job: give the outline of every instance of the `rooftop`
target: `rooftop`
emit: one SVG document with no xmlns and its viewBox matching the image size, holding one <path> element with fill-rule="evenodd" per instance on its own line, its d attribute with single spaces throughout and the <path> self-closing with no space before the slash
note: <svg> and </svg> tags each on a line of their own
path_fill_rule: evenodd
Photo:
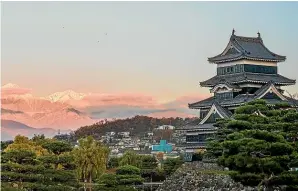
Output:
<svg viewBox="0 0 298 191">
<path fill-rule="evenodd" d="M 272 84 L 274 85 L 273 81 L 269 81 L 258 90 L 253 94 L 240 94 L 235 97 L 232 99 L 228 99 L 218 100 L 213 97 L 213 96 L 195 103 L 189 104 L 189 108 L 194 109 L 198 109 L 209 108 L 215 103 L 217 103 L 222 107 L 236 106 L 258 99 L 262 98 L 267 91 L 271 86 Z M 289 104 L 294 106 L 298 105 L 298 100 L 282 95 L 286 100 L 283 101 L 290 103 Z M 276 99 L 263 99 L 266 100 L 269 105 L 279 103 L 284 100 Z"/>
<path fill-rule="evenodd" d="M 244 59 L 263 61 L 278 62 L 282 62 L 286 60 L 286 57 L 284 56 L 279 55 L 270 51 L 264 44 L 262 39 L 260 33 L 258 33 L 258 37 L 248 37 L 236 36 L 235 34 L 235 30 L 233 30 L 233 31 L 228 44 L 225 49 L 222 53 L 216 56 L 209 58 L 208 59 L 209 62 L 218 64 L 226 62 L 234 61 Z"/>
<path fill-rule="evenodd" d="M 231 84 L 235 84 L 246 83 L 250 82 L 251 83 L 256 83 L 267 84 L 268 81 L 272 81 L 276 84 L 281 85 L 292 85 L 296 83 L 296 80 L 290 79 L 283 76 L 279 74 L 268 74 L 252 73 L 245 72 L 241 73 L 237 73 L 224 75 L 217 75 L 205 81 L 199 83 L 203 87 L 213 87 L 219 84 L 222 84 L 227 82 Z"/>
</svg>

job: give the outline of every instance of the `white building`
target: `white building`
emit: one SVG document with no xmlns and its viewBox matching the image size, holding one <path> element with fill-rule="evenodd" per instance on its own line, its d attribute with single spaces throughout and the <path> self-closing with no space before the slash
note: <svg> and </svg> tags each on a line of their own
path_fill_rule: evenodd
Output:
<svg viewBox="0 0 298 191">
<path fill-rule="evenodd" d="M 175 128 L 174 126 L 168 125 L 163 125 L 161 126 L 160 126 L 156 129 L 163 130 L 169 130 L 167 129 L 172 130 L 176 129 Z"/>
</svg>

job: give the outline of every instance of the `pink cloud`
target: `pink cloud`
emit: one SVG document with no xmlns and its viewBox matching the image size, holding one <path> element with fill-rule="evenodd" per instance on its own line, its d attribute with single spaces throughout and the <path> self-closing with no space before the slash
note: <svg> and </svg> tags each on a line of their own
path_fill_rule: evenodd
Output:
<svg viewBox="0 0 298 191">
<path fill-rule="evenodd" d="M 167 103 L 167 105 L 175 107 L 186 108 L 187 108 L 189 103 L 193 103 L 204 99 L 210 97 L 210 94 L 190 94 L 186 95 L 179 97 L 172 101 Z"/>
<path fill-rule="evenodd" d="M 147 115 L 150 117 L 159 118 L 163 118 L 163 117 L 167 118 L 171 118 L 171 117 L 175 118 L 177 117 L 186 118 L 197 117 L 194 115 L 185 113 L 177 111 L 165 111 L 163 112 L 157 112 Z"/>
<path fill-rule="evenodd" d="M 142 94 L 99 94 L 95 93 L 86 96 L 81 100 L 73 102 L 72 103 L 78 106 L 80 105 L 81 107 L 86 106 L 117 106 L 121 105 L 130 106 L 134 106 L 145 107 L 143 108 L 149 107 L 151 108 L 160 104 L 158 102 L 154 97 Z"/>
<path fill-rule="evenodd" d="M 1 89 L 1 97 L 4 98 L 11 95 L 23 95 L 31 93 L 31 89 L 26 88 L 22 88 L 16 85 L 12 85 L 8 84 L 9 85 L 2 86 Z"/>
</svg>

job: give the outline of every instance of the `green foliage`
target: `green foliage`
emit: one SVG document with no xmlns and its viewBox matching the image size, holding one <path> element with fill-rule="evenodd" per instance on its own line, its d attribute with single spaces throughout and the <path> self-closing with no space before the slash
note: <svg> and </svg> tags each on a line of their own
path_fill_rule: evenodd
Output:
<svg viewBox="0 0 298 191">
<path fill-rule="evenodd" d="M 130 190 L 133 188 L 130 186 L 134 185 L 143 184 L 141 183 L 145 180 L 140 176 L 141 171 L 142 170 L 134 166 L 127 165 L 125 166 L 120 167 L 116 170 L 116 174 L 104 174 L 99 178 L 98 183 L 102 185 L 97 188 L 99 190 L 117 190 L 121 188 L 123 189 L 121 190 Z"/>
<path fill-rule="evenodd" d="M 117 177 L 119 184 L 124 185 L 136 185 L 143 184 L 141 183 L 145 180 L 139 175 L 135 175 L 131 174 L 129 175 L 117 175 Z"/>
<path fill-rule="evenodd" d="M 62 134 L 56 135 L 53 137 L 55 140 L 68 142 L 74 144 L 75 144 L 77 140 L 74 133 L 72 132 L 68 134 Z"/>
<path fill-rule="evenodd" d="M 141 172 L 142 171 L 138 168 L 134 166 L 128 165 L 124 165 L 126 166 L 122 166 L 117 169 L 116 172 L 117 175 L 139 175 Z"/>
<path fill-rule="evenodd" d="M 73 152 L 74 157 L 74 161 L 77 167 L 77 173 L 79 177 L 79 179 L 81 179 L 88 182 L 88 183 L 92 183 L 92 179 L 98 177 L 103 174 L 103 173 L 106 169 L 107 160 L 109 152 L 109 149 L 93 139 L 93 137 L 89 136 L 87 138 L 79 140 L 79 147 L 74 149 Z"/>
<path fill-rule="evenodd" d="M 276 109 L 289 108 L 290 108 L 290 107 L 289 103 L 285 102 L 281 102 L 276 104 L 275 104 L 274 108 Z"/>
<path fill-rule="evenodd" d="M 158 164 L 158 163 L 155 157 L 154 156 L 142 155 L 144 156 L 140 156 L 141 164 L 141 169 L 144 170 L 151 170 L 156 168 Z"/>
<path fill-rule="evenodd" d="M 108 162 L 108 168 L 115 168 L 119 166 L 119 163 L 121 158 L 115 157 L 111 157 Z"/>
<path fill-rule="evenodd" d="M 9 145 L 13 143 L 13 141 L 1 141 L 1 149 L 2 151 L 6 149 L 8 146 Z"/>
<path fill-rule="evenodd" d="M 47 140 L 44 135 L 45 134 L 39 135 L 34 134 L 33 138 L 31 140 L 39 145 L 43 145 L 41 144 L 43 143 Z"/>
<path fill-rule="evenodd" d="M 265 100 L 261 99 L 257 99 L 255 100 L 254 100 L 250 102 L 247 103 L 247 105 L 266 105 L 267 103 Z"/>
<path fill-rule="evenodd" d="M 123 185 L 119 185 L 119 186 L 112 187 L 100 186 L 95 187 L 95 191 L 136 191 L 136 189 L 132 186 Z"/>
<path fill-rule="evenodd" d="M 42 146 L 48 150 L 49 151 L 55 154 L 56 155 L 58 155 L 64 152 L 70 152 L 72 150 L 72 146 L 69 143 L 61 141 L 48 141 L 50 142 L 45 142 Z"/>
<path fill-rule="evenodd" d="M 6 149 L 3 151 L 6 152 L 16 150 L 24 150 L 34 152 L 37 156 L 42 155 L 44 155 L 48 153 L 49 152 L 45 149 L 41 147 L 43 146 L 37 144 L 37 143 L 32 141 L 28 139 L 29 138 L 24 136 L 18 135 L 17 135 L 13 143 L 8 145 Z"/>
<path fill-rule="evenodd" d="M 10 171 L 20 173 L 35 173 L 44 172 L 44 171 L 46 168 L 42 165 L 27 165 L 15 163 L 5 163 L 1 165 L 2 172 L 3 171 Z"/>
<path fill-rule="evenodd" d="M 183 160 L 180 158 L 169 158 L 165 160 L 163 164 L 163 168 L 166 174 L 166 175 L 170 175 L 176 171 L 183 163 Z"/>
<path fill-rule="evenodd" d="M 237 114 L 241 114 L 239 113 L 244 114 L 251 114 L 255 112 L 256 110 L 255 106 L 251 105 L 245 105 L 247 106 L 240 107 L 235 110 L 236 115 Z"/>
<path fill-rule="evenodd" d="M 219 164 L 227 167 L 234 172 L 230 174 L 234 180 L 241 182 L 245 185 L 255 186 L 260 185 L 265 185 L 270 188 L 276 185 L 287 185 L 289 189 L 294 187 L 298 178 L 297 173 L 289 172 L 289 167 L 298 167 L 298 156 L 297 152 L 298 146 L 298 114 L 296 110 L 288 109 L 286 105 L 277 105 L 269 108 L 263 100 L 256 100 L 236 109 L 235 115 L 233 120 L 223 120 L 216 124 L 218 128 L 216 138 L 208 143 L 207 150 L 207 154 L 216 158 Z"/>
<path fill-rule="evenodd" d="M 59 155 L 49 154 L 48 150 L 42 147 L 41 145 L 48 141 L 54 142 L 55 140 L 46 139 L 42 136 L 35 136 L 31 141 L 27 137 L 17 136 L 14 142 L 8 146 L 2 154 L 1 167 L 2 172 L 1 177 L 2 184 L 0 189 L 7 190 L 13 190 L 17 187 L 17 190 L 50 190 L 48 191 L 57 190 L 76 190 L 78 183 L 74 172 L 71 167 L 73 159 L 69 153 L 64 153 Z M 63 164 L 63 168 L 56 168 L 60 165 Z"/>
<path fill-rule="evenodd" d="M 236 114 L 252 114 L 257 111 L 264 112 L 268 111 L 269 109 L 266 105 L 266 101 L 264 100 L 259 99 L 252 101 L 241 107 L 238 107 L 235 111 Z"/>
<path fill-rule="evenodd" d="M 121 158 L 119 164 L 121 165 L 119 166 L 130 165 L 138 167 L 141 167 L 141 161 L 142 163 L 140 156 L 138 155 L 133 151 L 129 150 L 128 152 L 127 150 Z"/>
<path fill-rule="evenodd" d="M 36 158 L 36 153 L 30 150 L 20 149 L 18 150 L 9 150 L 6 152 L 2 154 L 3 159 L 9 161 L 16 163 L 23 164 L 30 164 L 35 163 L 34 159 Z"/>
<path fill-rule="evenodd" d="M 240 182 L 245 185 L 251 186 L 255 186 L 257 185 L 263 180 L 264 176 L 263 174 L 247 173 L 232 173 L 230 174 L 233 179 L 238 182 Z"/>
<path fill-rule="evenodd" d="M 294 113 L 288 113 L 281 118 L 282 121 L 285 122 L 289 122 L 293 123 L 294 122 L 298 122 L 298 113 L 296 112 Z"/>
<path fill-rule="evenodd" d="M 103 184 L 107 187 L 116 187 L 118 184 L 117 178 L 116 174 L 103 174 L 100 178 L 98 182 L 101 184 Z"/>
<path fill-rule="evenodd" d="M 227 123 L 227 128 L 233 130 L 241 130 L 250 129 L 252 128 L 252 124 L 250 122 L 237 120 L 234 120 Z"/>
</svg>

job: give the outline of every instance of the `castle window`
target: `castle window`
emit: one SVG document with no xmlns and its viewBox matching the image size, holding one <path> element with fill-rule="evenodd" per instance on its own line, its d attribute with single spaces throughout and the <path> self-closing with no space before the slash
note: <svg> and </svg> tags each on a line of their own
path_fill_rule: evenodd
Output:
<svg viewBox="0 0 298 191">
<path fill-rule="evenodd" d="M 244 66 L 244 70 L 245 72 L 258 73 L 272 74 L 276 74 L 277 72 L 277 67 L 270 66 L 266 66 L 252 65 L 246 65 Z"/>
</svg>

